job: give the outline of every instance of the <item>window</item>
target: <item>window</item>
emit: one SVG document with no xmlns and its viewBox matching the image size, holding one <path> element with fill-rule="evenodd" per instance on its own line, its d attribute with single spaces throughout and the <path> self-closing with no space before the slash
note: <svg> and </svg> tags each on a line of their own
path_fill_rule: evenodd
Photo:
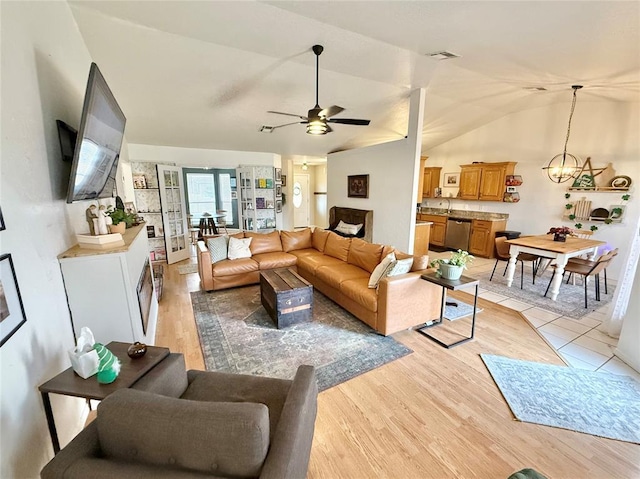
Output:
<svg viewBox="0 0 640 479">
<path fill-rule="evenodd" d="M 200 219 L 205 213 L 214 214 L 220 211 L 226 211 L 226 217 L 222 219 L 231 228 L 237 227 L 236 215 L 237 209 L 237 199 L 234 199 L 235 186 L 235 169 L 205 169 L 183 168 L 186 188 L 186 199 L 188 213 L 192 216 L 192 226 L 197 227 Z"/>
</svg>

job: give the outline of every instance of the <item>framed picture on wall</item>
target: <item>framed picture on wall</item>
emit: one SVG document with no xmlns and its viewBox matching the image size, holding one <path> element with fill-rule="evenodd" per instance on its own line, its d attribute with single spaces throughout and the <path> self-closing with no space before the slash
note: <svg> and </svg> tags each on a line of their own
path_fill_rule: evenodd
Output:
<svg viewBox="0 0 640 479">
<path fill-rule="evenodd" d="M 368 174 L 364 175 L 354 175 L 348 176 L 348 197 L 361 198 L 368 198 L 369 176 Z"/>
<path fill-rule="evenodd" d="M 460 173 L 444 173 L 443 183 L 443 187 L 453 187 L 457 188 L 459 185 L 460 177 Z"/>
<path fill-rule="evenodd" d="M 286 186 L 286 175 L 281 175 L 281 184 L 283 187 Z"/>
<path fill-rule="evenodd" d="M 10 254 L 0 255 L 0 347 L 26 322 L 26 316 L 13 263 L 12 259 Z"/>
<path fill-rule="evenodd" d="M 282 196 L 282 185 L 278 184 L 276 184 L 275 190 L 275 194 L 276 198 L 281 198 Z"/>
<path fill-rule="evenodd" d="M 281 168 L 275 168 L 275 180 L 276 182 L 280 182 L 282 177 L 281 170 Z"/>
<path fill-rule="evenodd" d="M 282 211 L 282 201 L 281 199 L 277 199 L 275 203 L 276 214 L 277 213 L 281 213 Z"/>
</svg>

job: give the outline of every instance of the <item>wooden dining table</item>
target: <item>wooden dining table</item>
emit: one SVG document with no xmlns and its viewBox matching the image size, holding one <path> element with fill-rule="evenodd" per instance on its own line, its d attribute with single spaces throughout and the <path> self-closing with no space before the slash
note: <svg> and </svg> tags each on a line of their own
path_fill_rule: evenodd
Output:
<svg viewBox="0 0 640 479">
<path fill-rule="evenodd" d="M 556 273 L 550 288 L 551 299 L 555 301 L 557 298 L 565 267 L 569 259 L 573 257 L 577 257 L 586 254 L 591 260 L 595 259 L 599 247 L 606 244 L 606 242 L 569 236 L 568 235 L 565 242 L 554 241 L 554 234 L 546 234 L 548 235 L 526 236 L 505 241 L 511 246 L 509 252 L 510 256 L 507 273 L 507 279 L 508 287 L 511 287 L 514 277 L 516 267 L 517 257 L 520 252 L 529 253 L 555 260 Z"/>
</svg>

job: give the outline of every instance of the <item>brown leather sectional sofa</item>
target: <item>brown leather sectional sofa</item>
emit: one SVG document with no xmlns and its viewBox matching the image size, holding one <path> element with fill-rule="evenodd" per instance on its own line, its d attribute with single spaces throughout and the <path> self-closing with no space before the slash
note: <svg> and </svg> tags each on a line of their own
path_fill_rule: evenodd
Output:
<svg viewBox="0 0 640 479">
<path fill-rule="evenodd" d="M 345 238 L 329 231 L 308 228 L 300 231 L 277 231 L 267 234 L 245 232 L 237 233 L 236 238 L 251 237 L 251 258 L 224 260 L 212 264 L 210 254 L 204 241 L 198 243 L 198 269 L 203 290 L 209 291 L 259 283 L 261 270 L 292 267 L 318 290 L 383 335 L 388 335 L 439 317 L 441 289 L 419 278 L 428 265 L 428 256 L 414 258 L 412 271 L 406 274 L 383 278 L 376 289 L 368 288 L 369 279 L 374 269 L 386 255 L 395 250 L 390 246 L 375 244 L 356 238 Z M 396 251 L 397 258 L 409 256 Z"/>
</svg>

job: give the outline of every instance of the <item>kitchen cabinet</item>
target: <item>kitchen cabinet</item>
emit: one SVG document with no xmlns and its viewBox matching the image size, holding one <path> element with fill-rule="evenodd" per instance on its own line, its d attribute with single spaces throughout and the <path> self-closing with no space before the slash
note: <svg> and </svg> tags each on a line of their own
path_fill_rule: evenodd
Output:
<svg viewBox="0 0 640 479">
<path fill-rule="evenodd" d="M 428 250 L 431 227 L 432 224 L 430 222 L 418 221 L 415 227 L 414 245 L 413 254 L 415 256 L 424 255 L 428 254 Z"/>
<path fill-rule="evenodd" d="M 420 158 L 420 162 L 418 178 L 419 181 L 417 193 L 416 202 L 419 205 L 422 201 L 423 196 L 424 180 L 424 172 L 425 164 L 427 157 L 425 156 Z"/>
<path fill-rule="evenodd" d="M 490 220 L 478 220 L 474 219 L 472 222 L 469 244 L 469 252 L 476 256 L 488 258 L 494 258 L 494 253 L 495 235 L 497 231 L 502 231 L 506 229 L 506 220 L 488 221 Z"/>
<path fill-rule="evenodd" d="M 423 198 L 431 198 L 435 197 L 434 193 L 435 189 L 439 187 L 440 183 L 440 177 L 441 167 L 425 167 L 423 175 L 423 192 L 422 194 Z"/>
<path fill-rule="evenodd" d="M 419 214 L 419 220 L 423 221 L 432 222 L 430 234 L 429 243 L 438 246 L 445 246 L 445 241 L 447 220 L 447 216 L 443 215 L 437 215 Z"/>
<path fill-rule="evenodd" d="M 506 176 L 514 174 L 516 162 L 503 162 L 501 163 L 479 163 L 467 165 L 461 165 L 459 193 L 458 197 L 462 199 L 471 200 L 494 201 L 502 201 L 506 188 L 505 182 Z"/>
</svg>

